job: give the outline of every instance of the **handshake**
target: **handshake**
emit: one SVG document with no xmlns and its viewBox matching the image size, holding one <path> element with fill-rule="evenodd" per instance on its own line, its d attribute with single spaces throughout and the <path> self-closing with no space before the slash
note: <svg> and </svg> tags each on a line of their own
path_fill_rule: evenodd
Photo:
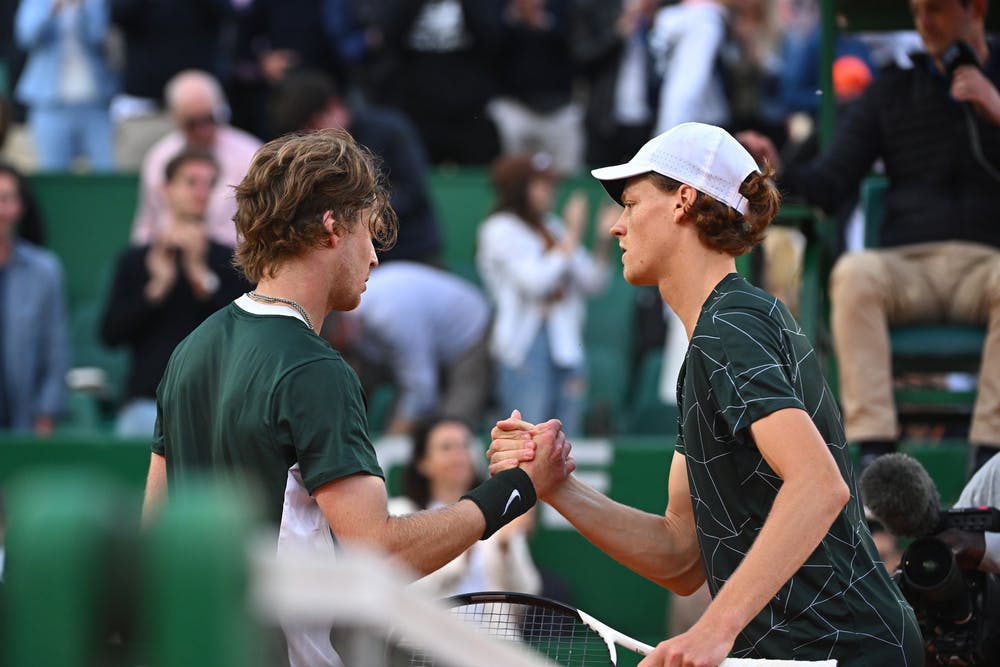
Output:
<svg viewBox="0 0 1000 667">
<path fill-rule="evenodd" d="M 489 474 L 494 475 L 505 470 L 521 466 L 531 479 L 538 498 L 545 500 L 556 491 L 575 469 L 576 465 L 571 455 L 571 444 L 567 441 L 560 420 L 554 419 L 535 425 L 523 420 L 519 411 L 515 409 L 509 418 L 498 422 L 491 431 L 491 443 L 487 453 L 489 461 Z"/>
</svg>

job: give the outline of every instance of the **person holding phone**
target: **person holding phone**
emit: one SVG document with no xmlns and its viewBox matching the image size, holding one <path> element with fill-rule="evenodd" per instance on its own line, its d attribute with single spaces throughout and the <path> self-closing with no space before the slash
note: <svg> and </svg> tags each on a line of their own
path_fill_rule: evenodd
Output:
<svg viewBox="0 0 1000 667">
<path fill-rule="evenodd" d="M 812 162 L 780 172 L 782 185 L 830 213 L 853 195 L 879 159 L 889 180 L 879 247 L 841 256 L 830 277 L 831 324 L 840 377 L 841 400 L 848 439 L 860 445 L 862 468 L 878 456 L 895 450 L 900 433 L 893 391 L 888 324 L 948 321 L 987 326 L 969 437 L 969 475 L 1000 449 L 1000 286 L 1000 182 L 992 165 L 1000 165 L 1000 56 L 997 42 L 984 33 L 988 0 L 910 0 L 910 10 L 925 51 L 911 55 L 912 68 L 888 67 L 872 82 L 841 121 L 828 149 Z M 738 137 L 755 155 L 781 167 L 774 146 L 761 135 L 743 132 Z"/>
</svg>

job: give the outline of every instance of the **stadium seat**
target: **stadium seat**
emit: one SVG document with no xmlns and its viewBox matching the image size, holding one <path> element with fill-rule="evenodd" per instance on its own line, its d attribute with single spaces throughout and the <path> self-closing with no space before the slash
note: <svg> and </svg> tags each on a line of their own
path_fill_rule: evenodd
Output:
<svg viewBox="0 0 1000 667">
<path fill-rule="evenodd" d="M 656 435 L 671 435 L 677 433 L 678 409 L 676 405 L 669 405 L 662 402 L 659 397 L 660 376 L 663 363 L 663 351 L 653 350 L 644 355 L 640 363 L 633 389 L 631 404 L 628 417 L 628 432 L 633 434 Z"/>
<path fill-rule="evenodd" d="M 890 326 L 893 372 L 896 377 L 904 375 L 922 376 L 952 373 L 977 374 L 985 336 L 985 326 L 954 324 Z M 953 421 L 962 428 L 967 427 L 975 394 L 974 389 L 949 387 L 934 383 L 925 385 L 920 382 L 898 387 L 896 394 L 896 402 L 901 421 L 905 423 L 932 421 Z M 867 247 L 876 247 L 884 214 L 884 197 L 888 184 L 884 175 L 874 175 L 867 178 L 861 187 L 861 199 L 865 220 L 865 242 Z"/>
<path fill-rule="evenodd" d="M 625 419 L 626 395 L 628 391 L 628 357 L 623 348 L 603 343 L 595 343 L 588 341 L 586 354 L 587 376 L 587 396 L 584 417 L 584 429 L 586 434 L 592 436 L 609 435 L 623 431 L 626 426 Z"/>
<path fill-rule="evenodd" d="M 105 346 L 100 339 L 98 329 L 102 312 L 102 304 L 98 302 L 87 302 L 74 307 L 70 317 L 70 333 L 72 348 L 72 368 L 95 368 L 103 371 L 103 380 L 89 386 L 88 391 L 102 402 L 108 403 L 116 408 L 124 396 L 125 385 L 129 362 L 128 353 L 125 349 L 112 349 Z"/>
</svg>

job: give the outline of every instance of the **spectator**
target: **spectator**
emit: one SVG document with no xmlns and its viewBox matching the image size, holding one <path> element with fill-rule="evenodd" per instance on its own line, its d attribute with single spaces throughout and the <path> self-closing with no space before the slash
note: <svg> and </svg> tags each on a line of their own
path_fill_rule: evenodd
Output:
<svg viewBox="0 0 1000 667">
<path fill-rule="evenodd" d="M 168 217 L 164 213 L 166 206 L 163 190 L 165 164 L 185 147 L 211 152 L 221 168 L 210 200 L 207 218 L 209 236 L 217 242 L 233 247 L 237 240 L 233 217 L 237 208 L 232 189 L 243 177 L 255 151 L 261 144 L 256 138 L 226 123 L 227 104 L 218 81 L 207 72 L 188 70 L 178 74 L 167 83 L 165 96 L 175 129 L 155 143 L 143 160 L 140 181 L 139 199 L 131 236 L 134 244 L 149 244 Z"/>
<path fill-rule="evenodd" d="M 169 101 L 162 98 L 168 81 L 180 72 L 193 69 L 207 72 L 218 78 L 223 78 L 223 34 L 233 15 L 232 0 L 172 0 L 168 2 L 150 2 L 146 0 L 108 0 L 113 24 L 119 29 L 124 43 L 122 84 L 120 93 L 112 100 L 111 111 L 116 128 L 116 164 L 122 170 L 137 170 L 152 145 L 171 130 Z M 178 147 L 163 158 L 163 163 L 177 151 Z"/>
<path fill-rule="evenodd" d="M 849 439 L 859 444 L 862 466 L 897 447 L 899 425 L 894 401 L 888 324 L 949 321 L 988 325 L 969 437 L 971 469 L 978 469 L 1000 446 L 1000 275 L 1000 229 L 993 221 L 1000 204 L 1000 92 L 997 44 L 985 35 L 986 0 L 915 0 L 909 5 L 926 50 L 911 56 L 915 65 L 907 70 L 894 66 L 884 69 L 846 113 L 828 150 L 807 165 L 787 169 L 781 178 L 786 186 L 831 213 L 854 194 L 877 160 L 883 161 L 889 182 L 879 248 L 844 254 L 834 266 L 830 280 L 831 322 L 845 426 Z M 967 63 L 949 73 L 942 58 L 956 40 L 965 40 L 984 69 Z M 753 133 L 739 136 L 756 153 L 778 164 L 773 145 Z"/>
<path fill-rule="evenodd" d="M 124 402 L 116 421 L 116 434 L 125 437 L 152 437 L 156 414 L 156 390 L 173 349 L 209 315 L 251 288 L 232 265 L 232 248 L 209 239 L 206 216 L 211 195 L 219 175 L 219 167 L 212 154 L 188 147 L 170 160 L 165 167 L 163 194 L 166 207 L 162 214 L 164 219 L 157 222 L 155 236 L 150 243 L 126 249 L 119 257 L 101 325 L 101 336 L 105 344 L 111 346 L 127 345 L 130 349 L 131 365 Z"/>
<path fill-rule="evenodd" d="M 455 502 L 482 481 L 473 460 L 473 438 L 469 427 L 464 421 L 446 418 L 423 422 L 414 432 L 412 453 L 403 471 L 402 495 L 389 500 L 389 513 L 395 515 L 404 515 L 422 510 L 443 507 Z M 542 589 L 542 579 L 529 551 L 528 538 L 533 528 L 534 514 L 533 509 L 507 525 L 488 539 L 474 544 L 466 551 L 438 570 L 417 581 L 414 585 L 435 598 L 482 591 L 512 591 L 536 594 Z"/>
<path fill-rule="evenodd" d="M 797 2 L 784 2 L 785 28 L 780 47 L 781 71 L 779 79 L 779 95 L 787 114 L 802 112 L 806 113 L 815 120 L 820 106 L 820 70 L 821 28 L 818 1 L 814 0 L 801 0 Z M 834 48 L 836 57 L 851 56 L 861 61 L 872 72 L 875 68 L 869 49 L 863 41 L 846 31 L 846 21 L 841 15 Z"/>
<path fill-rule="evenodd" d="M 109 27 L 108 7 L 105 0 L 22 0 L 17 10 L 16 21 L 17 42 L 27 53 L 27 60 L 15 92 L 18 100 L 28 108 L 28 119 L 40 169 L 46 171 L 68 171 L 72 166 L 76 157 L 85 157 L 89 168 L 96 171 L 111 171 L 115 166 L 112 147 L 112 130 L 108 105 L 115 88 L 115 80 L 108 66 L 105 50 Z"/>
<path fill-rule="evenodd" d="M 974 532 L 950 527 L 936 536 L 951 546 L 960 566 L 965 569 L 973 569 L 1000 574 L 1000 532 Z M 963 488 L 954 506 L 955 508 L 1000 507 L 1000 457 L 993 457 L 982 466 L 971 478 Z"/>
<path fill-rule="evenodd" d="M 504 0 L 388 0 L 383 15 L 384 41 L 396 66 L 377 101 L 403 110 L 414 123 L 427 151 L 432 164 L 448 163 L 482 165 L 490 163 L 500 152 L 497 129 L 486 114 L 486 103 L 497 94 L 496 59 L 504 55 L 498 52 L 501 37 Z"/>
<path fill-rule="evenodd" d="M 349 348 L 366 392 L 371 393 L 382 381 L 390 381 L 398 391 L 388 433 L 409 433 L 417 422 L 438 415 L 445 415 L 473 425 L 480 425 L 491 392 L 492 370 L 488 343 L 491 314 L 485 298 L 474 284 L 445 271 L 413 262 L 399 261 L 385 264 L 372 271 L 363 300 L 357 309 L 341 316 L 339 324 L 352 332 Z"/>
<path fill-rule="evenodd" d="M 679 3 L 661 8 L 655 15 L 649 39 L 660 80 L 654 134 L 660 134 L 681 123 L 699 122 L 726 127 L 732 122 L 732 117 L 723 62 L 729 51 L 733 12 L 731 8 L 739 5 L 743 0 L 683 0 Z M 680 319 L 669 307 L 665 306 L 666 335 L 660 383 L 662 387 L 674 387 L 684 360 L 685 340 Z M 675 402 L 667 391 L 666 401 L 671 404 Z"/>
<path fill-rule="evenodd" d="M 730 122 L 730 107 L 719 63 L 726 42 L 730 16 L 728 5 L 737 0 L 682 0 L 680 3 L 662 8 L 656 13 L 650 36 L 650 44 L 661 80 L 654 133 L 659 134 L 683 122 L 693 121 L 725 126 Z"/>
<path fill-rule="evenodd" d="M 356 140 L 381 158 L 388 174 L 391 192 L 391 204 L 400 221 L 396 244 L 379 254 L 380 261 L 409 260 L 439 264 L 442 247 L 442 238 L 437 215 L 429 190 L 427 158 L 419 137 L 407 117 L 396 110 L 369 105 L 359 108 L 349 102 L 341 93 L 332 78 L 318 70 L 300 70 L 289 74 L 278 86 L 271 107 L 271 123 L 277 135 L 295 131 L 329 128 L 342 128 L 348 130 Z"/>
<path fill-rule="evenodd" d="M 780 99 L 779 82 L 782 68 L 785 64 L 780 58 L 781 27 L 774 6 L 774 0 L 739 0 L 729 3 L 731 15 L 727 37 L 720 59 L 730 110 L 730 124 L 733 129 L 751 128 L 760 130 L 780 141 L 784 141 L 786 113 Z"/>
<path fill-rule="evenodd" d="M 328 25 L 332 33 L 337 35 L 336 44 L 342 60 L 347 66 L 347 79 L 350 90 L 364 100 L 377 99 L 380 91 L 384 90 L 386 77 L 393 68 L 392 57 L 385 44 L 382 21 L 387 0 L 327 0 Z"/>
<path fill-rule="evenodd" d="M 66 402 L 65 376 L 69 366 L 70 352 L 63 288 L 63 270 L 57 256 L 17 236 L 16 229 L 24 211 L 25 185 L 23 177 L 9 165 L 0 165 L 0 311 L 4 315 L 0 319 L 0 429 L 32 431 L 37 435 L 49 435 Z"/>
<path fill-rule="evenodd" d="M 582 166 L 583 146 L 582 112 L 579 103 L 573 99 L 575 71 L 570 45 L 572 0 L 508 0 L 500 50 L 504 55 L 498 64 L 499 83 L 498 96 L 489 102 L 488 111 L 498 128 L 503 154 L 526 154 L 544 152 L 552 156 L 554 167 L 561 174 L 572 174 Z"/>
<path fill-rule="evenodd" d="M 601 229 L 597 230 L 593 257 L 582 245 L 587 216 L 586 197 L 580 192 L 573 193 L 565 206 L 562 219 L 553 214 L 557 181 L 550 161 L 544 153 L 531 156 L 508 156 L 495 161 L 491 174 L 495 195 L 494 212 L 481 224 L 477 237 L 476 266 L 496 309 L 490 348 L 497 364 L 499 409 L 507 415 L 514 406 L 521 408 L 526 419 L 540 420 L 542 415 L 555 414 L 568 434 L 580 434 L 586 390 L 584 343 L 582 339 L 586 313 L 586 297 L 604 289 L 609 279 L 608 233 L 616 215 L 601 215 Z"/>
<path fill-rule="evenodd" d="M 575 0 L 573 15 L 573 36 L 571 43 L 576 63 L 588 86 L 585 119 L 587 165 L 622 162 L 636 152 L 651 136 L 656 102 L 656 78 L 649 48 L 648 38 L 653 16 L 659 5 L 658 0 Z"/>
<path fill-rule="evenodd" d="M 46 242 L 46 226 L 42 210 L 24 175 L 11 164 L 0 162 L 0 173 L 14 180 L 19 202 L 19 214 L 16 221 L 16 232 L 18 237 L 36 246 L 44 246 Z"/>
<path fill-rule="evenodd" d="M 348 73 L 348 58 L 358 57 L 354 52 L 363 48 L 365 35 L 345 0 L 255 0 L 247 3 L 237 12 L 236 61 L 229 90 L 236 96 L 234 123 L 259 137 L 274 137 L 283 133 L 269 125 L 268 103 L 279 95 L 278 88 L 290 73 L 300 69 L 321 71 L 334 80 L 346 84 Z"/>
</svg>

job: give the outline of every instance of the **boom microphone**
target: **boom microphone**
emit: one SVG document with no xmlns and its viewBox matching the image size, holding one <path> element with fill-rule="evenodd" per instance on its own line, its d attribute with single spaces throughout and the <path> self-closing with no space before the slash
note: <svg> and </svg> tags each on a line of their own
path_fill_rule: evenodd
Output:
<svg viewBox="0 0 1000 667">
<path fill-rule="evenodd" d="M 914 538 L 935 534 L 942 529 L 942 514 L 937 488 L 924 467 L 915 458 L 903 453 L 890 453 L 876 458 L 864 471 L 859 479 L 862 502 L 887 529 L 895 535 Z"/>
</svg>

